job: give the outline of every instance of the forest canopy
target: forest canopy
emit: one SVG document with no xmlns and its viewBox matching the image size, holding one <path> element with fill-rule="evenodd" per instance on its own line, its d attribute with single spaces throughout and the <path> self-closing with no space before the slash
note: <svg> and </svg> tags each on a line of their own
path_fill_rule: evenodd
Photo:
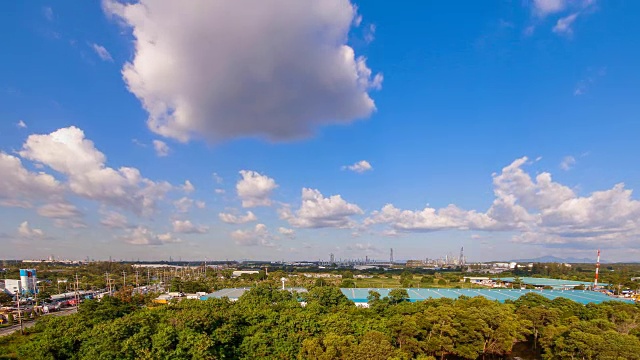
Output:
<svg viewBox="0 0 640 360">
<path fill-rule="evenodd" d="M 500 303 L 482 298 L 434 299 L 411 303 L 401 291 L 396 291 L 388 298 L 382 298 L 374 292 L 369 295 L 370 309 L 357 308 L 335 287 L 314 287 L 307 293 L 291 293 L 260 283 L 235 302 L 226 299 L 188 300 L 157 307 L 140 306 L 130 297 L 106 297 L 101 301 L 88 301 L 82 304 L 78 314 L 62 317 L 45 317 L 24 336 L 16 335 L 0 339 L 0 358 L 14 356 L 20 359 L 425 359 L 454 359 L 501 358 L 513 353 L 515 348 L 545 359 L 640 359 L 640 311 L 636 305 L 617 302 L 583 305 L 561 298 L 549 300 L 534 293 L 528 294 L 513 302 Z"/>
</svg>

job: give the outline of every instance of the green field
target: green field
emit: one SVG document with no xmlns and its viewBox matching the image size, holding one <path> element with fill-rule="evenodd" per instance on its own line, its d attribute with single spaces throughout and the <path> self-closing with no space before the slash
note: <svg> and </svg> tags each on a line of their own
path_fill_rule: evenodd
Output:
<svg viewBox="0 0 640 360">
<path fill-rule="evenodd" d="M 391 278 L 381 277 L 377 278 L 359 279 L 353 279 L 357 288 L 402 288 L 401 280 L 398 276 Z M 423 283 L 420 281 L 420 277 L 414 277 L 411 283 L 411 287 L 420 288 L 485 288 L 485 287 L 477 285 L 455 281 L 449 281 L 445 284 L 438 284 L 437 280 L 432 283 Z"/>
</svg>

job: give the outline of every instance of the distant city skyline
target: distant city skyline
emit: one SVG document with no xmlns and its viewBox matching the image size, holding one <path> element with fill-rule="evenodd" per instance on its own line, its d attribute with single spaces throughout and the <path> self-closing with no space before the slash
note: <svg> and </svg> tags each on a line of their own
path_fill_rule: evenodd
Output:
<svg viewBox="0 0 640 360">
<path fill-rule="evenodd" d="M 0 259 L 44 259 L 50 256 L 73 259 L 186 259 L 327 260 L 332 253 L 337 258 L 389 259 L 391 247 L 394 259 L 411 260 L 457 253 L 462 246 L 468 261 L 500 261 L 553 255 L 562 258 L 594 258 L 598 248 L 608 261 L 636 261 L 640 252 L 640 201 L 634 190 L 640 188 L 639 133 L 640 49 L 637 45 L 639 3 L 593 1 L 458 2 L 387 4 L 345 0 L 257 2 L 250 12 L 242 3 L 218 0 L 185 2 L 151 0 L 86 2 L 67 4 L 39 1 L 9 3 L 0 15 L 4 54 L 0 76 Z"/>
</svg>

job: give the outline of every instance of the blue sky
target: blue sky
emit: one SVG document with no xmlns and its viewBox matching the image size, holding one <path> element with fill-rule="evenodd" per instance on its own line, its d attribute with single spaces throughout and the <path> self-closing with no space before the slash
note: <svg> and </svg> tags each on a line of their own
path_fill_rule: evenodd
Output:
<svg viewBox="0 0 640 360">
<path fill-rule="evenodd" d="M 31 1 L 8 4 L 0 15 L 2 51 L 0 74 L 0 232 L 1 258 L 39 258 L 44 257 L 150 259 L 327 259 L 332 252 L 339 258 L 386 258 L 392 246 L 397 259 L 434 258 L 457 252 L 462 245 L 470 260 L 495 260 L 549 255 L 591 257 L 599 247 L 607 260 L 636 260 L 640 245 L 640 201 L 631 191 L 640 187 L 638 102 L 640 50 L 635 44 L 640 28 L 634 16 L 640 9 L 636 1 L 556 0 L 387 4 L 341 0 L 252 2 L 204 1 L 187 4 L 155 0 L 125 3 L 114 1 L 59 3 Z"/>
</svg>

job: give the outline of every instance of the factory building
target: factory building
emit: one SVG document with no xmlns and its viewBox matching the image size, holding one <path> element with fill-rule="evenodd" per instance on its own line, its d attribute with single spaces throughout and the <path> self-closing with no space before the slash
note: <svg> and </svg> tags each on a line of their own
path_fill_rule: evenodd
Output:
<svg viewBox="0 0 640 360">
<path fill-rule="evenodd" d="M 16 296 L 18 293 L 22 296 L 27 296 L 34 295 L 38 292 L 37 285 L 37 278 L 35 269 L 20 269 L 20 279 L 8 279 L 0 280 L 0 292 L 4 292 L 12 296 Z"/>
<path fill-rule="evenodd" d="M 20 280 L 8 279 L 3 279 L 5 280 L 0 280 L 0 292 L 4 292 L 11 296 L 14 296 L 19 292 L 21 288 L 20 284 Z"/>
</svg>

